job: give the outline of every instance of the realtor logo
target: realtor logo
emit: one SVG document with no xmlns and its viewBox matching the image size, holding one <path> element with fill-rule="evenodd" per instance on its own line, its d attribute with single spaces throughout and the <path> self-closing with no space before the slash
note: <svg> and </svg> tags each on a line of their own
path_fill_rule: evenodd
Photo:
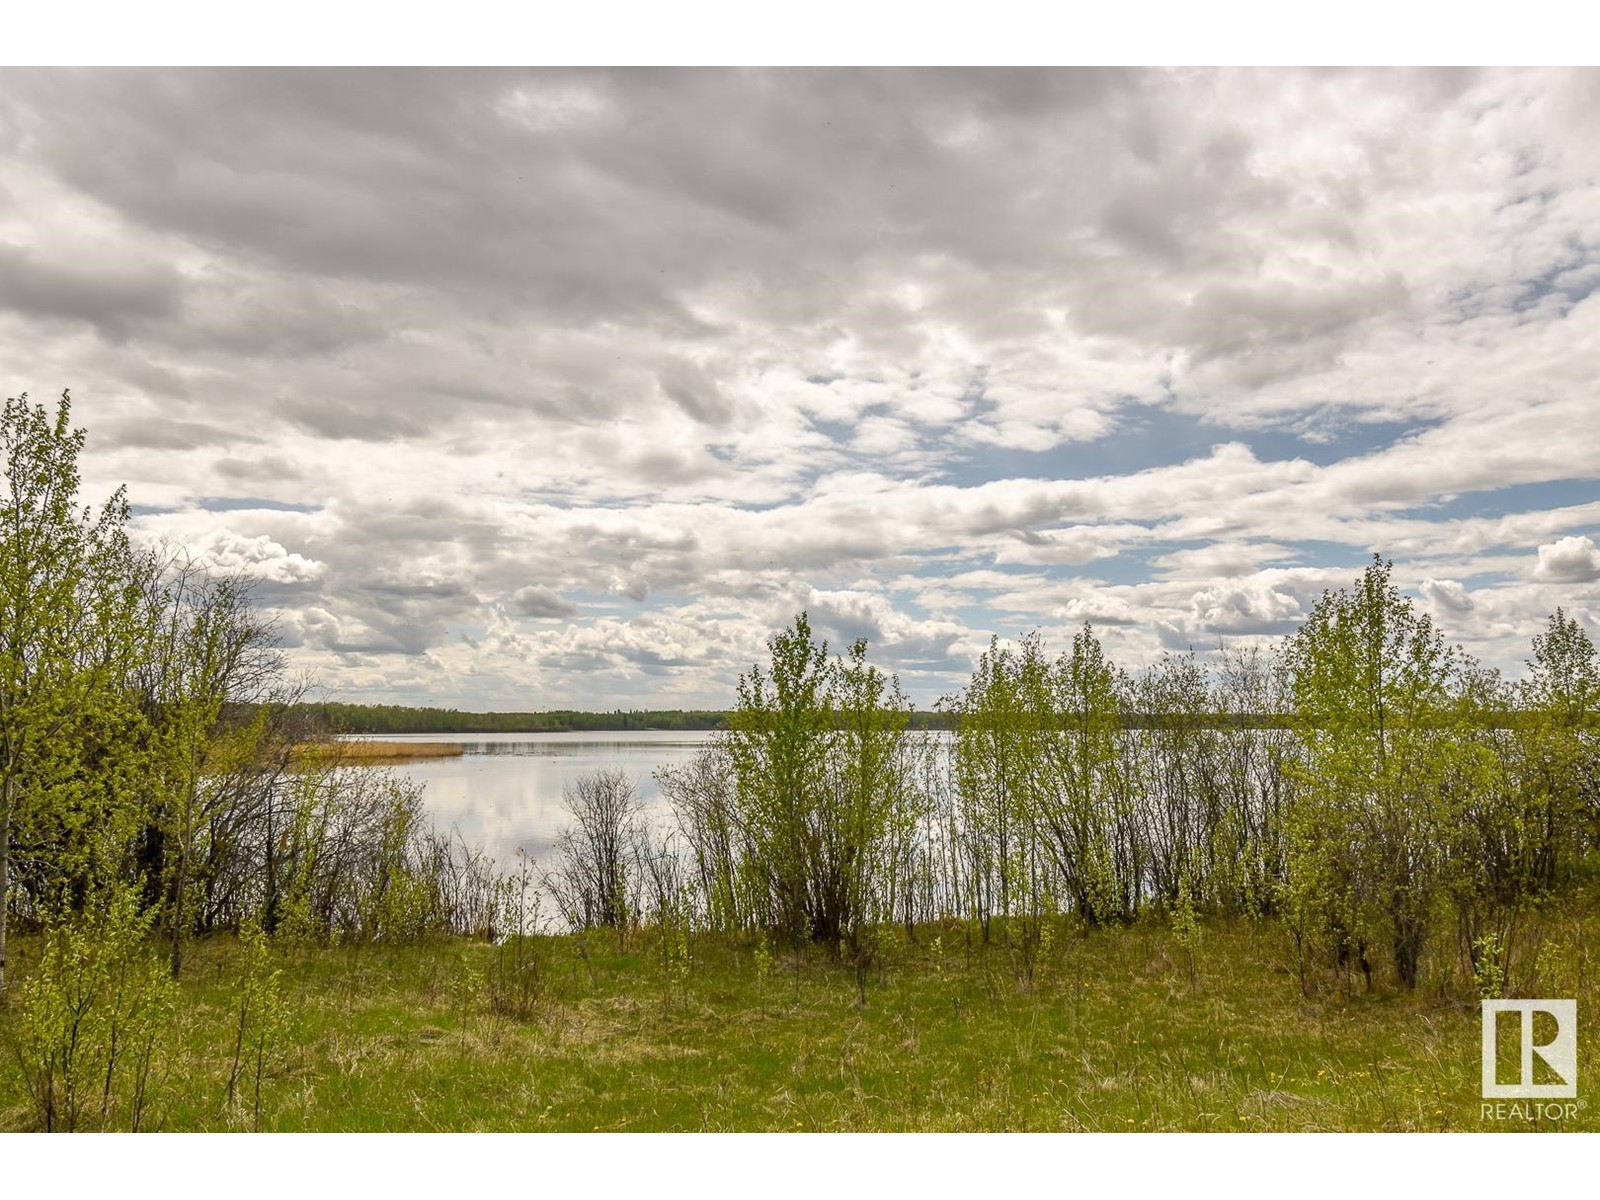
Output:
<svg viewBox="0 0 1600 1200">
<path fill-rule="evenodd" d="M 1576 1001 L 1571 999 L 1492 999 L 1482 1001 L 1482 1096 L 1487 1099 L 1569 1099 L 1577 1096 Z M 1517 1013 L 1520 1020 L 1520 1059 L 1518 1079 L 1515 1083 L 1501 1083 L 1497 1069 L 1497 1046 L 1501 1013 Z M 1542 1043 L 1535 1043 L 1535 1016 L 1539 1012 L 1555 1018 L 1555 1033 Z M 1546 1066 L 1545 1082 L 1536 1082 L 1535 1057 Z"/>
</svg>

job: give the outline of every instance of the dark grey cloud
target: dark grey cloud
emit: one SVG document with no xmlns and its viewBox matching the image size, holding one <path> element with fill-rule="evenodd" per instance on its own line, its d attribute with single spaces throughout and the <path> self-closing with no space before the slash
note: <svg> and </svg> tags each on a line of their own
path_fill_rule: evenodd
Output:
<svg viewBox="0 0 1600 1200">
<path fill-rule="evenodd" d="M 521 615 L 537 619 L 557 619 L 575 616 L 578 612 L 577 606 L 549 587 L 537 585 L 528 585 L 515 591 L 511 597 L 516 609 Z"/>
<path fill-rule="evenodd" d="M 295 481 L 303 477 L 301 470 L 293 461 L 281 455 L 269 454 L 253 459 L 242 459 L 230 457 L 219 458 L 213 468 L 225 482 L 246 487 Z"/>
<path fill-rule="evenodd" d="M 179 302 L 180 290 L 177 274 L 168 266 L 156 263 L 110 260 L 91 254 L 79 261 L 47 261 L 29 247 L 0 241 L 0 305 L 20 314 L 85 322 L 109 341 L 119 342 L 126 338 L 130 325 L 171 316 Z"/>
<path fill-rule="evenodd" d="M 260 438 L 243 432 L 197 421 L 177 420 L 151 416 L 115 418 L 98 422 L 94 431 L 96 442 L 102 447 L 175 451 L 258 443 Z"/>
</svg>

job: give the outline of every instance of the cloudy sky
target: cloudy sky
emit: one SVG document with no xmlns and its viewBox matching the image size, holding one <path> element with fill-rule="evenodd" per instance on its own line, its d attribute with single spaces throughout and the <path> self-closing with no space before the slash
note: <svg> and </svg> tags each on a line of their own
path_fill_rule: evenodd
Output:
<svg viewBox="0 0 1600 1200">
<path fill-rule="evenodd" d="M 249 572 L 295 661 L 344 699 L 486 708 L 723 706 L 769 633 L 802 608 L 834 643 L 863 635 L 921 705 L 958 686 L 986 641 L 1038 629 L 1057 647 L 1086 619 L 1130 668 L 1170 650 L 1281 635 L 1378 550 L 1450 637 L 1514 675 L 1549 611 L 1565 605 L 1600 635 L 1600 72 L 1528 71 L 104 71 L 0 73 L 0 362 L 6 394 L 73 392 L 90 496 L 128 484 L 141 537 L 179 542 L 220 569 Z"/>
</svg>

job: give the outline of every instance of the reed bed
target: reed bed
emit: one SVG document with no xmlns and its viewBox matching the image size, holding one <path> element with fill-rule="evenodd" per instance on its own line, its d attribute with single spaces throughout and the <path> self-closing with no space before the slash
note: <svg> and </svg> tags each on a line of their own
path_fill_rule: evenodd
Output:
<svg viewBox="0 0 1600 1200">
<path fill-rule="evenodd" d="M 301 747 L 296 756 L 303 761 L 314 757 L 324 762 L 337 761 L 347 765 L 389 765 L 405 762 L 462 756 L 464 752 L 464 744 L 455 742 L 410 742 L 368 739 L 340 741 L 331 745 L 324 744 Z"/>
</svg>

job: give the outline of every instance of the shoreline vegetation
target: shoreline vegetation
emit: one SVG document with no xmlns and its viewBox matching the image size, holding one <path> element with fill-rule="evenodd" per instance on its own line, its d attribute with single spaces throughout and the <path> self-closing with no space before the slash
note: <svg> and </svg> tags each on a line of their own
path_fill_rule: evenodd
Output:
<svg viewBox="0 0 1600 1200">
<path fill-rule="evenodd" d="M 312 728 L 345 738 L 422 734 L 453 734 L 472 735 L 518 733 L 716 732 L 726 728 L 734 710 L 617 710 L 612 712 L 567 710 L 528 712 L 467 712 L 429 707 L 324 703 L 297 704 L 292 711 Z M 1295 721 L 1287 714 L 1266 711 L 1230 713 L 1203 711 L 1177 715 L 1158 712 L 1118 711 L 1117 724 L 1128 730 L 1162 729 L 1180 723 L 1200 729 L 1291 729 Z M 953 732 L 958 726 L 958 714 L 942 708 L 906 712 L 907 730 Z M 1467 718 L 1489 729 L 1510 729 L 1527 722 L 1527 715 L 1512 708 L 1484 710 Z"/>
<path fill-rule="evenodd" d="M 707 731 L 721 728 L 729 713 L 709 710 L 644 710 L 597 712 L 554 710 L 535 712 L 464 712 L 448 708 L 329 702 L 308 702 L 295 705 L 296 715 L 313 727 L 344 735 L 550 733 L 674 731 Z"/>
<path fill-rule="evenodd" d="M 82 431 L 22 396 L 5 404 L 0 519 L 0 1127 L 22 1129 L 1600 1129 L 1600 1080 L 1585 1068 L 1571 1112 L 1507 1124 L 1478 1109 L 1480 999 L 1563 997 L 1600 1007 L 1600 656 L 1582 621 L 1558 608 L 1531 642 L 1524 676 L 1512 681 L 1476 662 L 1395 586 L 1381 556 L 1282 639 L 1119 667 L 1087 624 L 1054 654 L 1037 633 L 990 644 L 931 732 L 861 640 L 837 651 L 799 613 L 737 682 L 737 702 L 693 759 L 655 773 L 664 804 L 646 809 L 624 771 L 605 768 L 570 785 L 565 823 L 548 858 L 503 863 L 428 822 L 420 784 L 354 756 L 293 680 L 243 577 L 214 575 L 180 553 L 136 550 L 122 493 L 97 511 L 76 503 Z M 1595 1063 L 1600 1027 L 1585 1018 L 1577 1032 L 1579 1062 Z M 1494 1049 L 1515 1076 L 1519 1047 L 1509 1037 Z"/>
<path fill-rule="evenodd" d="M 432 742 L 400 742 L 363 738 L 346 738 L 331 744 L 325 741 L 304 743 L 296 748 L 297 761 L 323 760 L 331 756 L 347 764 L 386 765 L 423 760 L 462 756 L 466 748 L 460 743 Z"/>
</svg>

